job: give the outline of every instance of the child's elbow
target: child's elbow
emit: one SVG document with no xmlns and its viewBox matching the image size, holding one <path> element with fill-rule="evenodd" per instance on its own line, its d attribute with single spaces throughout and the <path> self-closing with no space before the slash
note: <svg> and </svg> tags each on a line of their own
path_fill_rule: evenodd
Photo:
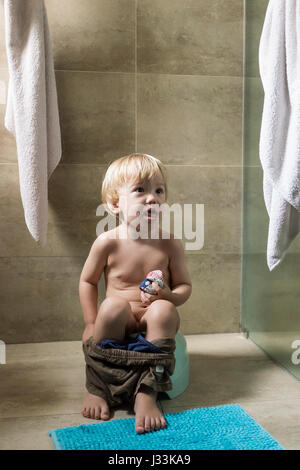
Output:
<svg viewBox="0 0 300 470">
<path fill-rule="evenodd" d="M 192 284 L 188 284 L 188 298 L 191 296 L 192 292 Z"/>
</svg>

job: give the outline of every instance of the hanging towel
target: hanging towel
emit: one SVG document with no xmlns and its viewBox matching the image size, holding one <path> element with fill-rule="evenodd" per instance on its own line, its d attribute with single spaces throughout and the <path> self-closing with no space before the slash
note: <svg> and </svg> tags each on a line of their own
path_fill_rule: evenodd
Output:
<svg viewBox="0 0 300 470">
<path fill-rule="evenodd" d="M 9 75 L 8 93 L 5 120 L 5 126 L 14 136 L 16 140 L 21 198 L 23 205 L 26 224 L 32 236 L 42 246 L 46 245 L 48 216 L 48 180 L 61 158 L 61 139 L 55 77 L 48 25 L 47 17 L 44 0 L 4 0 L 5 26 L 5 33 Z"/>
<path fill-rule="evenodd" d="M 300 231 L 300 4 L 299 0 L 270 0 L 267 9 L 259 46 L 259 69 L 264 91 L 264 100 L 259 147 L 260 158 L 263 169 L 263 190 L 265 203 L 269 217 L 269 225 L 267 249 L 267 264 L 271 271 L 282 261 L 292 241 Z"/>
</svg>

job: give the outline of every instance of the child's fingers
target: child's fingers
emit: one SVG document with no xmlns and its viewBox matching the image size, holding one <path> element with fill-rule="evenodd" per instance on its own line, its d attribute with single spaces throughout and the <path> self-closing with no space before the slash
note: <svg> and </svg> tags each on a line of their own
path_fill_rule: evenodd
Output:
<svg viewBox="0 0 300 470">
<path fill-rule="evenodd" d="M 150 303 L 149 296 L 149 294 L 148 294 L 143 291 L 141 291 L 141 297 L 142 301 L 146 303 Z"/>
<path fill-rule="evenodd" d="M 160 286 L 158 285 L 156 281 L 153 281 L 152 286 L 155 290 L 157 293 L 160 289 Z"/>
</svg>

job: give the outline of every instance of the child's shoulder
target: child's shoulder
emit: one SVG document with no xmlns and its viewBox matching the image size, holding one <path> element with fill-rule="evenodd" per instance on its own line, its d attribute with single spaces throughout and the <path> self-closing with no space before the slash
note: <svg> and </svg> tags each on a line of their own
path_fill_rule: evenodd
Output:
<svg viewBox="0 0 300 470">
<path fill-rule="evenodd" d="M 113 240 L 116 239 L 116 235 L 117 231 L 116 228 L 113 228 L 113 229 L 103 232 L 96 238 L 100 240 L 105 240 L 105 241 L 109 240 Z"/>
<path fill-rule="evenodd" d="M 93 244 L 92 246 L 95 250 L 99 251 L 103 251 L 112 247 L 115 241 L 115 238 L 112 230 L 109 231 L 103 232 L 95 239 Z"/>
<path fill-rule="evenodd" d="M 175 251 L 182 248 L 183 247 L 181 239 L 177 238 L 176 237 L 172 232 L 161 231 L 161 237 L 165 244 L 170 250 L 174 250 Z"/>
</svg>

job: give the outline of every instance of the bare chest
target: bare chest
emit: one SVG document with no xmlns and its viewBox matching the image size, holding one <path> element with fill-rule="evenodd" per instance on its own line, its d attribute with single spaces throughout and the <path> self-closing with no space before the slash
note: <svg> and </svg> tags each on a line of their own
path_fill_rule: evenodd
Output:
<svg viewBox="0 0 300 470">
<path fill-rule="evenodd" d="M 115 290 L 134 289 L 138 289 L 139 285 L 146 276 L 148 272 L 159 269 L 163 272 L 164 282 L 169 285 L 170 276 L 169 269 L 169 257 L 160 241 L 153 245 L 128 243 L 121 240 L 117 248 L 114 252 L 110 254 L 107 261 L 107 265 L 104 271 L 107 290 L 111 289 Z"/>
</svg>

